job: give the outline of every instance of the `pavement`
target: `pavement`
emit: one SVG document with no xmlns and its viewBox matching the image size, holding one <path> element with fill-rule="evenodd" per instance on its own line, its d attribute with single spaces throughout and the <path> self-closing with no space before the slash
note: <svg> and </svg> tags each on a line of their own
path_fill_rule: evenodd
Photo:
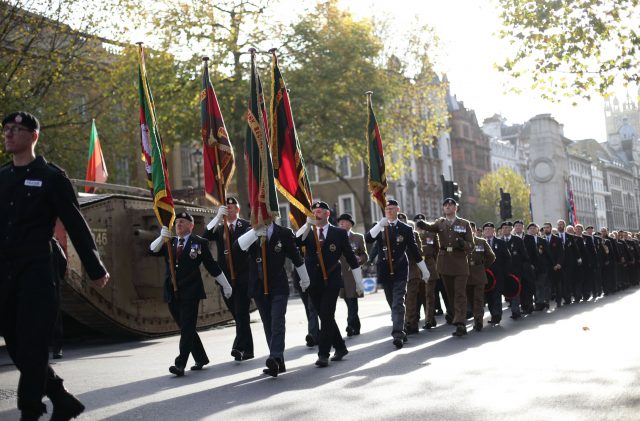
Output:
<svg viewBox="0 0 640 421">
<path fill-rule="evenodd" d="M 632 289 L 611 296 L 534 314 L 517 321 L 510 320 L 506 311 L 501 325 L 473 332 L 461 338 L 450 336 L 454 329 L 438 316 L 439 327 L 409 337 L 409 342 L 399 351 L 392 345 L 390 313 L 382 291 L 360 300 L 361 335 L 346 339 L 349 353 L 342 362 L 331 362 L 327 369 L 314 366 L 317 349 L 305 347 L 306 321 L 301 300 L 291 296 L 287 314 L 286 360 L 287 372 L 274 379 L 261 374 L 268 353 L 258 313 L 251 314 L 256 358 L 239 363 L 232 360 L 229 354 L 234 335 L 234 326 L 220 326 L 200 333 L 211 362 L 204 370 L 177 378 L 169 374 L 168 369 L 177 353 L 178 336 L 123 342 L 97 340 L 65 346 L 63 359 L 55 361 L 54 368 L 65 380 L 66 385 L 88 408 L 79 418 L 86 420 L 302 420 L 384 420 L 388 419 L 463 420 L 542 420 L 640 420 L 640 356 L 636 334 L 637 312 L 640 307 L 640 290 Z M 18 420 L 15 395 L 19 373 L 11 363 L 4 348 L 0 348 L 0 420 Z M 343 332 L 346 325 L 346 305 L 339 301 L 337 315 L 338 324 Z"/>
</svg>

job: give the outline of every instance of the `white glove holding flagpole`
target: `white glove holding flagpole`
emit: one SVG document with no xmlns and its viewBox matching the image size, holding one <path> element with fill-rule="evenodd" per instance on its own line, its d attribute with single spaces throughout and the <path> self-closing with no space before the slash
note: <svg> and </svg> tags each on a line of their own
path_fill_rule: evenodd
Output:
<svg viewBox="0 0 640 421">
<path fill-rule="evenodd" d="M 299 228 L 295 235 L 297 236 L 295 237 L 300 237 L 304 241 L 306 238 L 312 226 L 316 225 L 317 221 L 314 218 L 308 217 L 306 222 L 303 226 Z"/>
<path fill-rule="evenodd" d="M 220 206 L 215 217 L 207 224 L 207 230 L 209 230 L 214 231 L 216 227 L 217 227 L 224 216 L 228 215 L 228 210 L 225 204 L 224 206 Z"/>
<path fill-rule="evenodd" d="M 238 238 L 238 243 L 241 249 L 244 251 L 248 250 L 251 245 L 262 236 L 266 236 L 267 230 L 266 226 L 263 226 L 259 228 L 253 228 Z"/>
<path fill-rule="evenodd" d="M 153 252 L 157 252 L 161 249 L 163 244 L 165 240 L 166 239 L 170 240 L 172 237 L 172 235 L 168 228 L 169 227 L 163 226 L 161 229 L 161 233 L 159 237 L 154 240 L 150 245 L 150 250 Z"/>
<path fill-rule="evenodd" d="M 369 233 L 371 237 L 372 238 L 376 238 L 378 235 L 384 228 L 385 227 L 389 225 L 388 219 L 386 217 L 382 217 L 378 222 L 370 231 Z"/>
</svg>

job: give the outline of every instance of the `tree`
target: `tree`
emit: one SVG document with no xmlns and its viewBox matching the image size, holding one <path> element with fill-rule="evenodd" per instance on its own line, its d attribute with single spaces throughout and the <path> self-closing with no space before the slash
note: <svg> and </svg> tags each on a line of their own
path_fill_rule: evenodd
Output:
<svg viewBox="0 0 640 421">
<path fill-rule="evenodd" d="M 620 0 L 616 1 L 594 0 L 554 1 L 542 0 L 498 0 L 503 8 L 501 15 L 505 28 L 499 32 L 501 37 L 510 41 L 516 48 L 514 54 L 497 68 L 517 78 L 527 75 L 533 79 L 533 87 L 543 91 L 542 96 L 548 99 L 557 99 L 561 96 L 578 96 L 589 98 L 595 92 L 606 96 L 615 83 L 638 82 L 640 73 L 640 37 L 637 26 L 640 10 L 638 0 Z"/>
<path fill-rule="evenodd" d="M 500 188 L 511 194 L 511 200 L 513 219 L 520 219 L 526 222 L 531 220 L 530 207 L 530 190 L 523 177 L 509 167 L 501 167 L 494 171 L 486 174 L 479 180 L 479 197 L 478 206 L 471 211 L 471 218 L 480 226 L 488 221 L 499 222 L 499 210 L 498 205 L 500 198 Z"/>
</svg>

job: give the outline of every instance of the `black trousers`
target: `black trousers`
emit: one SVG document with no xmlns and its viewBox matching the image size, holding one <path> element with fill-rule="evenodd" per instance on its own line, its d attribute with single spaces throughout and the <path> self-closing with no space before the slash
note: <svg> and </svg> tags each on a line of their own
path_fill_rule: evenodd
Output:
<svg viewBox="0 0 640 421">
<path fill-rule="evenodd" d="M 335 321 L 335 313 L 337 301 L 339 294 L 339 288 L 334 288 L 322 286 L 309 287 L 309 295 L 313 305 L 317 309 L 320 320 L 319 344 L 319 350 L 318 355 L 324 357 L 329 357 L 332 345 L 335 350 L 345 350 L 346 346 Z"/>
<path fill-rule="evenodd" d="M 253 355 L 254 349 L 251 327 L 250 326 L 250 309 L 251 299 L 248 295 L 248 288 L 246 283 L 240 282 L 236 282 L 233 288 L 233 295 L 228 299 L 223 297 L 226 304 L 234 318 L 236 329 L 236 335 L 231 349 L 236 349 L 245 353 Z"/>
<path fill-rule="evenodd" d="M 4 337 L 9 355 L 20 372 L 18 388 L 18 408 L 23 411 L 43 412 L 45 407 L 42 401 L 43 396 L 50 393 L 52 387 L 61 387 L 62 381 L 49 365 L 49 345 L 57 311 L 58 303 L 50 260 L 46 258 L 32 261 L 0 260 L 0 331 Z"/>
<path fill-rule="evenodd" d="M 196 363 L 203 364 L 210 362 L 208 358 L 196 329 L 199 303 L 201 301 L 197 299 L 190 299 L 174 298 L 168 305 L 171 314 L 180 329 L 179 355 L 175 360 L 175 366 L 185 368 L 190 354 L 192 355 Z"/>
</svg>

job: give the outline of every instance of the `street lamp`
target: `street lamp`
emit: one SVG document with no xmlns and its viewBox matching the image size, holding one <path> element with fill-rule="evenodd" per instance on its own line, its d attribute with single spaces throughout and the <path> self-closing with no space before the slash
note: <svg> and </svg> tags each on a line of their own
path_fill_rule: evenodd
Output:
<svg viewBox="0 0 640 421">
<path fill-rule="evenodd" d="M 196 149 L 192 154 L 193 157 L 196 164 L 197 170 L 197 187 L 200 188 L 201 186 L 201 179 L 200 166 L 202 163 L 203 154 L 202 153 L 199 149 Z"/>
</svg>

